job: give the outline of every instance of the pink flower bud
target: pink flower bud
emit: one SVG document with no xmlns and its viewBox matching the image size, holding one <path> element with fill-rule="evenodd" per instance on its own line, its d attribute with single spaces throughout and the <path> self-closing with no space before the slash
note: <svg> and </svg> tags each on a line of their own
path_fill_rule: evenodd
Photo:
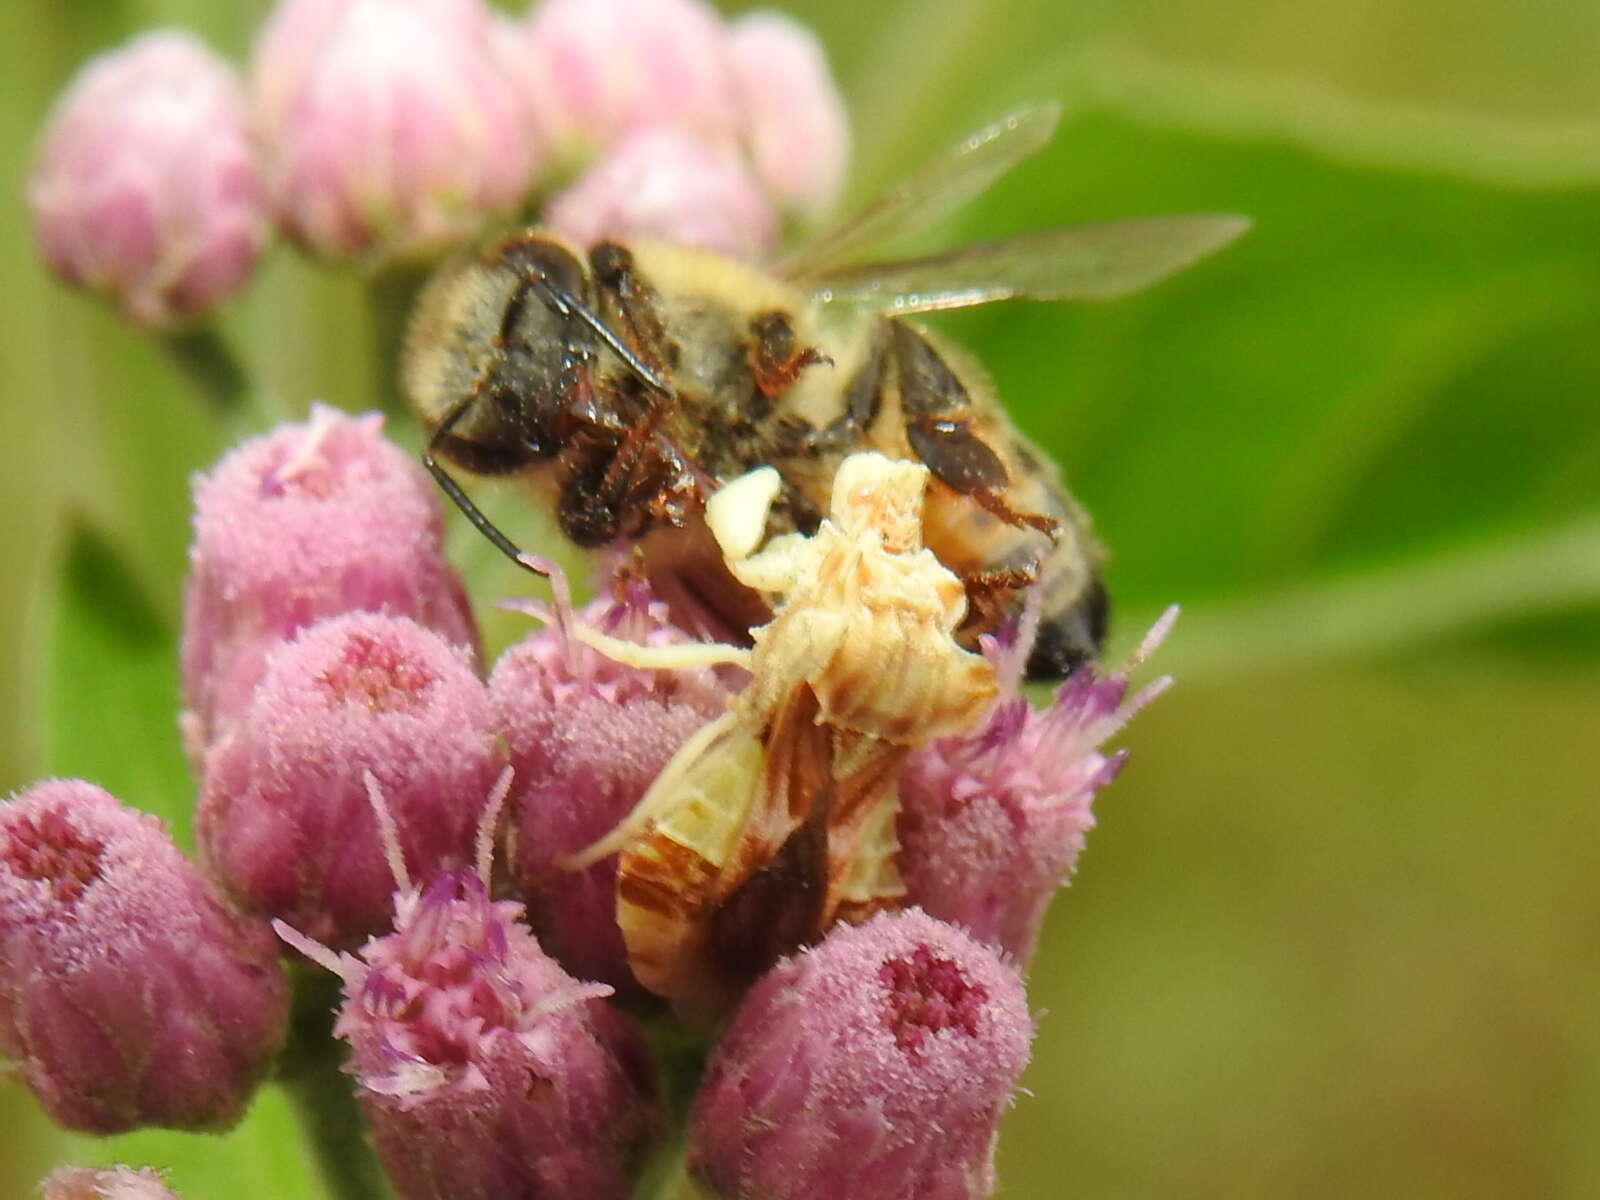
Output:
<svg viewBox="0 0 1600 1200">
<path fill-rule="evenodd" d="M 181 659 L 185 712 L 182 722 L 190 755 L 196 759 L 244 709 L 271 653 L 300 628 L 320 618 L 354 610 L 384 611 L 413 618 L 460 646 L 475 646 L 476 630 L 462 586 L 441 552 L 442 520 L 432 482 L 409 455 L 381 438 L 382 416 L 352 417 L 318 405 L 307 423 L 286 425 L 242 444 L 195 482 L 194 536 L 186 592 Z"/>
<path fill-rule="evenodd" d="M 523 97 L 501 68 L 487 11 L 479 0 L 283 0 L 258 38 L 252 69 L 257 111 L 268 139 L 270 188 L 277 217 L 286 231 L 314 254 L 361 258 L 370 266 L 429 255 L 475 233 L 490 217 L 508 213 L 519 203 L 530 182 L 534 151 Z"/>
<path fill-rule="evenodd" d="M 344 1003 L 334 1031 L 352 1046 L 348 1063 L 381 1160 L 401 1200 L 503 1200 L 508 1197 L 625 1198 L 630 1177 L 660 1124 L 653 1067 L 642 1038 L 627 1020 L 599 1001 L 610 988 L 577 982 L 548 957 L 520 920 L 520 904 L 491 901 L 479 876 L 465 871 L 443 875 L 424 890 L 398 893 L 393 933 L 370 941 L 356 956 L 335 956 L 279 923 L 280 935 L 344 979 Z"/>
<path fill-rule="evenodd" d="M 42 1184 L 42 1200 L 179 1200 L 177 1194 L 167 1187 L 158 1173 L 148 1168 L 136 1169 L 120 1166 L 104 1170 L 78 1167 L 62 1167 L 52 1171 Z"/>
<path fill-rule="evenodd" d="M 405 618 L 363 613 L 335 617 L 312 626 L 277 653 L 234 731 L 209 752 L 195 827 L 207 868 L 242 908 L 254 913 L 282 917 L 312 937 L 345 947 L 388 925 L 392 884 L 365 777 L 369 772 L 388 804 L 405 859 L 426 875 L 471 861 L 478 808 L 503 766 L 486 689 L 471 669 L 465 652 Z"/>
<path fill-rule="evenodd" d="M 851 145 L 848 116 L 820 42 L 810 30 L 783 14 L 758 10 L 735 21 L 730 29 L 730 55 L 735 92 L 747 146 L 761 181 L 773 198 L 809 217 L 821 216 L 835 203 L 843 182 Z"/>
<path fill-rule="evenodd" d="M 1128 672 L 1160 644 L 1176 615 L 1175 609 L 1158 622 L 1125 667 L 1102 677 L 1092 666 L 1081 667 L 1064 682 L 1050 707 L 1038 712 L 1018 690 L 1018 677 L 1032 639 L 1032 630 L 1011 645 L 985 647 L 1010 682 L 1010 695 L 998 700 L 984 724 L 971 734 L 939 740 L 912 756 L 901 778 L 900 867 L 910 900 L 941 919 L 957 924 L 1025 964 L 1031 959 L 1048 902 L 1073 869 L 1095 818 L 1090 807 L 1098 790 L 1117 776 L 1127 753 L 1102 754 L 1098 748 L 1171 681 L 1163 677 L 1128 699 Z"/>
<path fill-rule="evenodd" d="M 778 224 L 774 208 L 739 156 L 726 146 L 700 141 L 674 129 L 654 129 L 627 136 L 569 188 L 552 199 L 544 211 L 545 223 L 583 247 L 605 239 L 653 238 L 747 259 L 760 258 L 775 242 Z"/>
<path fill-rule="evenodd" d="M 711 1059 L 690 1119 L 689 1169 L 714 1195 L 731 1200 L 976 1200 L 990 1195 L 994 1185 L 992 1154 L 999 1121 L 1028 1057 L 1032 1028 L 1021 981 L 1010 966 L 959 930 L 914 910 L 877 916 L 860 927 L 837 926 L 818 946 L 776 965 L 748 993 Z"/>
<path fill-rule="evenodd" d="M 247 105 L 232 68 L 188 33 L 159 30 L 90 62 L 79 72 L 52 111 L 26 190 L 41 250 L 51 268 L 67 282 L 111 297 L 129 319 L 148 326 L 167 326 L 208 308 L 236 290 L 249 276 L 268 234 L 261 178 L 247 126 Z"/>
<path fill-rule="evenodd" d="M 732 142 L 737 130 L 722 22 L 715 10 L 698 0 L 544 0 L 532 9 L 526 27 L 525 66 L 518 76 L 544 141 L 565 156 L 601 151 L 629 133 L 648 127 L 670 126 L 711 142 Z"/>
<path fill-rule="evenodd" d="M 549 628 L 508 649 L 497 664 L 488 684 L 498 721 L 505 735 L 514 773 L 515 870 L 521 889 L 532 901 L 553 952 L 576 974 L 622 987 L 634 985 L 616 915 L 615 855 L 573 875 L 557 872 L 554 861 L 589 846 L 615 827 L 633 808 L 664 765 L 695 730 L 724 711 L 731 692 L 711 669 L 652 671 L 625 667 Z M 666 608 L 640 584 L 629 582 L 616 599 L 599 599 L 576 618 L 613 636 L 650 646 L 690 640 L 667 622 Z"/>
<path fill-rule="evenodd" d="M 15 1060 L 23 1077 L 57 1123 L 102 1135 L 154 1124 L 186 1129 L 224 1129 L 235 1122 L 284 1038 L 288 994 L 271 937 L 263 926 L 244 921 L 222 905 L 154 818 L 125 807 L 102 790 L 82 781 L 52 779 L 0 806 L 0 1049 Z"/>
</svg>

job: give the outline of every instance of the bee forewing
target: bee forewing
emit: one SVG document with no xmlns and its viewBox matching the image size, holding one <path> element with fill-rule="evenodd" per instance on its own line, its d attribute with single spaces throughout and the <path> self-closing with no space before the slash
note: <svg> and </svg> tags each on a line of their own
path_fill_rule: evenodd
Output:
<svg viewBox="0 0 1600 1200">
<path fill-rule="evenodd" d="M 976 131 L 932 159 L 872 203 L 778 264 L 777 275 L 806 282 L 858 258 L 864 253 L 925 229 L 985 191 L 999 178 L 1050 141 L 1060 119 L 1060 106 L 1052 102 L 1026 106 Z"/>
<path fill-rule="evenodd" d="M 1223 214 L 1189 214 L 1073 226 L 971 245 L 933 256 L 841 270 L 813 283 L 813 296 L 823 303 L 847 304 L 896 316 L 963 308 L 1016 298 L 1046 301 L 1107 300 L 1138 291 L 1184 269 L 1239 237 L 1252 224 L 1247 218 Z"/>
</svg>

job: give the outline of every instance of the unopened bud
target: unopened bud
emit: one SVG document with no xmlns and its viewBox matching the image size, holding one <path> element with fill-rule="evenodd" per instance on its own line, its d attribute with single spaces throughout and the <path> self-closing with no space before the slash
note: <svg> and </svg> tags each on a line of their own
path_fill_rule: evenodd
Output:
<svg viewBox="0 0 1600 1200">
<path fill-rule="evenodd" d="M 125 807 L 96 786 L 71 779 L 40 783 L 0 808 L 0 1043 L 51 1116 L 69 1128 L 106 1135 L 153 1124 L 185 1129 L 221 1129 L 234 1124 L 282 1041 L 287 1017 L 287 989 L 267 928 L 242 919 L 224 906 L 154 818 Z"/>
<path fill-rule="evenodd" d="M 901 778 L 900 865 L 910 900 L 940 918 L 959 925 L 1025 964 L 1031 959 L 1047 905 L 1074 868 L 1094 819 L 1091 805 L 1098 791 L 1118 775 L 1127 753 L 1102 754 L 1100 747 L 1171 681 L 1162 677 L 1130 698 L 1128 672 L 1160 643 L 1176 614 L 1175 608 L 1155 626 L 1127 665 L 1104 676 L 1091 666 L 1080 667 L 1063 683 L 1049 708 L 1037 710 L 1015 689 L 1032 634 L 1010 647 L 988 646 L 1011 682 L 1012 694 L 996 703 L 984 724 L 972 733 L 939 740 L 912 756 Z"/>
<path fill-rule="evenodd" d="M 408 619 L 360 612 L 319 622 L 278 651 L 235 730 L 208 754 L 195 830 L 209 871 L 245 911 L 282 918 L 311 937 L 345 947 L 387 926 L 393 885 L 367 777 L 384 795 L 403 855 L 424 876 L 472 861 L 477 810 L 503 766 L 485 688 L 462 652 Z"/>
<path fill-rule="evenodd" d="M 728 1200 L 981 1200 L 994 1190 L 993 1150 L 998 1124 L 1028 1057 L 1032 1028 L 1021 981 L 1012 967 L 964 933 L 916 910 L 876 916 L 860 927 L 837 926 L 819 945 L 773 967 L 748 993 L 709 1063 L 690 1121 L 689 1170 L 713 1195 Z"/>
<path fill-rule="evenodd" d="M 628 134 L 644 128 L 670 126 L 702 140 L 732 143 L 738 127 L 726 55 L 724 25 L 715 10 L 698 0 L 544 0 L 532 9 L 525 27 L 523 68 L 517 75 L 544 141 L 566 158 L 603 151 Z"/>
<path fill-rule="evenodd" d="M 476 629 L 462 585 L 442 554 L 442 517 L 431 481 L 410 456 L 381 437 L 381 415 L 354 417 L 318 405 L 308 422 L 286 425 L 237 447 L 195 483 L 194 538 L 185 595 L 182 658 L 185 742 L 193 760 L 222 735 L 246 705 L 272 653 L 302 627 L 324 617 L 351 611 L 380 611 L 413 618 L 459 646 L 476 646 Z"/>
<path fill-rule="evenodd" d="M 232 68 L 188 33 L 159 30 L 92 61 L 81 70 L 53 109 L 26 189 L 40 247 L 51 268 L 66 281 L 113 299 L 129 319 L 147 326 L 169 326 L 206 309 L 233 293 L 250 275 L 268 231 L 262 183 L 251 140 L 244 94 Z"/>
<path fill-rule="evenodd" d="M 836 201 L 844 179 L 850 148 L 849 119 L 820 42 L 810 30 L 783 14 L 761 11 L 742 16 L 730 28 L 730 54 L 734 87 L 746 142 L 761 184 L 783 205 L 811 218 L 824 214 Z"/>
<path fill-rule="evenodd" d="M 568 637 L 559 622 L 509 648 L 496 665 L 489 686 L 498 722 L 506 737 L 514 778 L 512 795 L 516 856 L 513 866 L 524 895 L 530 898 L 552 952 L 575 974 L 625 988 L 633 982 L 618 925 L 614 856 L 572 874 L 561 874 L 555 863 L 600 839 L 631 811 L 664 765 L 695 730 L 725 710 L 730 693 L 712 669 L 650 670 L 627 667 Z M 665 607 L 640 583 L 628 581 L 616 598 L 601 598 L 575 618 L 614 637 L 653 647 L 688 640 L 667 621 Z"/>
<path fill-rule="evenodd" d="M 565 191 L 550 200 L 543 215 L 549 225 L 583 247 L 605 239 L 652 238 L 745 259 L 758 259 L 775 243 L 778 225 L 775 208 L 738 154 L 725 145 L 698 140 L 676 129 L 645 130 L 624 138 Z"/>
<path fill-rule="evenodd" d="M 275 210 L 286 232 L 315 254 L 359 258 L 371 266 L 432 255 L 477 232 L 489 218 L 512 211 L 529 186 L 534 151 L 523 98 L 501 68 L 487 11 L 478 0 L 283 0 L 259 37 L 252 67 L 257 109 L 267 140 L 270 189 Z"/>
</svg>

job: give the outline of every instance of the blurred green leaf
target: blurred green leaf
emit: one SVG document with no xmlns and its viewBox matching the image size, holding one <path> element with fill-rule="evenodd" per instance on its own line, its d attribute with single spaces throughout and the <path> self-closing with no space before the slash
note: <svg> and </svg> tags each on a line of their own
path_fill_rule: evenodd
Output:
<svg viewBox="0 0 1600 1200">
<path fill-rule="evenodd" d="M 187 839 L 195 790 L 178 744 L 176 631 L 139 588 L 134 575 L 110 543 L 88 524 L 78 520 L 70 526 L 56 578 L 45 689 L 47 771 L 85 778 L 102 786 L 127 803 L 164 817 L 182 842 Z"/>
<path fill-rule="evenodd" d="M 109 1166 L 121 1163 L 160 1166 L 179 1195 L 190 1200 L 319 1200 L 326 1195 L 298 1135 L 295 1117 L 285 1093 L 275 1086 L 267 1086 L 257 1096 L 243 1122 L 230 1133 L 219 1136 L 148 1130 L 103 1140 L 62 1134 L 61 1160 L 79 1165 Z"/>
<path fill-rule="evenodd" d="M 1009 305 L 938 320 L 993 367 L 1003 401 L 1024 429 L 1055 453 L 1112 551 L 1110 587 L 1125 612 L 1149 613 L 1176 599 L 1192 609 L 1183 633 L 1208 638 L 1209 615 L 1328 591 L 1324 607 L 1343 602 L 1363 572 L 1391 580 L 1411 561 L 1423 572 L 1461 556 L 1520 563 L 1553 526 L 1582 524 L 1600 516 L 1600 406 L 1591 397 L 1600 362 L 1591 316 L 1600 306 L 1600 275 L 1579 263 L 1600 260 L 1600 228 L 1593 191 L 1519 192 L 1424 173 L 1350 168 L 1279 143 L 1149 129 L 1106 115 L 1079 115 L 1044 154 L 1011 177 L 963 220 L 952 241 L 1069 221 L 1169 211 L 1240 210 L 1258 224 L 1238 246 L 1138 298 L 1096 306 Z M 1423 597 L 1415 618 L 1319 647 L 1353 653 L 1458 629 L 1465 605 L 1481 620 L 1505 620 L 1526 600 L 1534 611 L 1591 603 L 1600 595 L 1580 556 L 1540 560 L 1554 575 L 1468 597 Z M 1326 630 L 1314 622 L 1278 622 L 1235 644 L 1240 664 L 1317 650 Z"/>
</svg>

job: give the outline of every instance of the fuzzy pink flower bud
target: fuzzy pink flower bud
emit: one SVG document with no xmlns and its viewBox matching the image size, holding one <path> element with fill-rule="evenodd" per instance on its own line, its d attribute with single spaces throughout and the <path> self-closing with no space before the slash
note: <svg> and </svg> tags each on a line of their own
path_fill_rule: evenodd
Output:
<svg viewBox="0 0 1600 1200">
<path fill-rule="evenodd" d="M 624 988 L 634 984 L 616 917 L 615 855 L 573 875 L 558 872 L 554 861 L 599 841 L 629 813 L 679 746 L 698 728 L 724 711 L 731 692 L 712 669 L 653 671 L 626 667 L 567 637 L 558 625 L 534 634 L 504 652 L 488 683 L 499 726 L 504 732 L 514 773 L 512 800 L 516 835 L 514 868 L 521 890 L 532 901 L 551 950 L 573 973 Z M 666 608 L 641 583 L 626 581 L 616 598 L 601 598 L 577 615 L 577 619 L 614 637 L 652 646 L 689 640 L 668 622 Z"/>
<path fill-rule="evenodd" d="M 428 875 L 471 861 L 478 808 L 503 766 L 486 689 L 462 651 L 405 618 L 359 612 L 319 622 L 278 651 L 234 731 L 209 752 L 195 827 L 207 868 L 243 909 L 284 919 L 317 939 L 345 947 L 388 925 L 392 881 L 369 795 L 368 774 L 385 797 L 406 860 Z"/>
<path fill-rule="evenodd" d="M 1103 754 L 1099 748 L 1171 681 L 1163 676 L 1130 698 L 1128 673 L 1160 644 L 1177 613 L 1175 608 L 1154 627 L 1124 668 L 1103 676 L 1090 666 L 1079 667 L 1062 685 L 1048 709 L 1036 710 L 1017 688 L 1032 636 L 1031 628 L 1009 646 L 986 646 L 1011 690 L 996 703 L 984 724 L 971 734 L 938 740 L 911 757 L 901 777 L 900 867 L 909 898 L 935 916 L 961 926 L 1025 964 L 1031 959 L 1047 905 L 1074 868 L 1094 819 L 1091 806 L 1097 792 L 1121 771 L 1127 752 Z"/>
<path fill-rule="evenodd" d="M 517 75 L 543 140 L 566 158 L 606 149 L 625 135 L 647 127 L 670 126 L 711 142 L 732 142 L 738 133 L 722 21 L 714 9 L 698 0 L 544 0 L 533 8 L 526 23 L 524 67 Z"/>
<path fill-rule="evenodd" d="M 779 225 L 774 207 L 740 157 L 727 146 L 697 140 L 675 129 L 654 129 L 627 136 L 570 187 L 550 200 L 543 214 L 546 223 L 582 247 L 607 239 L 653 238 L 745 259 L 759 258 L 774 245 Z"/>
<path fill-rule="evenodd" d="M 381 415 L 354 417 L 317 405 L 307 423 L 286 425 L 237 447 L 195 483 L 194 535 L 185 598 L 181 662 L 185 712 L 182 723 L 190 756 L 196 760 L 245 707 L 270 655 L 300 628 L 323 617 L 360 609 L 409 616 L 460 646 L 476 646 L 476 629 L 462 585 L 442 554 L 442 516 L 432 483 L 411 456 L 381 438 Z"/>
<path fill-rule="evenodd" d="M 108 1169 L 97 1169 L 77 1167 L 62 1167 L 53 1171 L 42 1183 L 42 1200 L 180 1200 L 176 1193 L 168 1188 L 159 1174 L 150 1168 L 135 1169 L 119 1166 Z"/>
<path fill-rule="evenodd" d="M 741 17 L 730 26 L 729 50 L 735 94 L 747 146 L 757 174 L 767 191 L 785 206 L 813 218 L 823 214 L 836 202 L 844 180 L 850 149 L 849 119 L 820 42 L 808 28 L 777 12 L 758 11 Z"/>
<path fill-rule="evenodd" d="M 168 326 L 209 308 L 239 288 L 251 273 L 268 233 L 263 187 L 249 131 L 244 93 L 231 67 L 188 33 L 158 30 L 90 62 L 77 74 L 51 113 L 26 190 L 40 247 L 51 268 L 67 282 L 111 297 L 129 319 L 147 326 Z"/>
<path fill-rule="evenodd" d="M 599 1000 L 611 989 L 574 980 L 541 950 L 513 901 L 492 902 L 479 875 L 466 871 L 443 875 L 424 890 L 398 893 L 393 933 L 371 940 L 357 956 L 332 954 L 279 923 L 280 936 L 344 978 L 344 1002 L 334 1031 L 352 1046 L 348 1064 L 380 1158 L 401 1200 L 504 1200 L 509 1197 L 623 1198 L 628 1194 L 629 1179 L 661 1123 L 653 1069 L 644 1041 L 628 1021 Z"/>
<path fill-rule="evenodd" d="M 714 1196 L 732 1200 L 979 1200 L 995 1186 L 992 1156 L 998 1123 L 1028 1058 L 1033 1028 L 1017 973 L 991 950 L 953 927 L 913 910 L 879 915 L 860 927 L 838 926 L 817 946 L 775 966 L 748 993 L 711 1059 L 690 1119 L 689 1170 Z"/>
<path fill-rule="evenodd" d="M 488 219 L 514 210 L 530 184 L 534 150 L 523 96 L 502 69 L 487 10 L 478 0 L 283 0 L 258 37 L 252 72 L 258 114 L 267 137 L 270 189 L 277 217 L 287 233 L 315 254 L 360 258 L 371 267 L 431 255 L 477 232 Z"/>
<path fill-rule="evenodd" d="M 152 1124 L 187 1129 L 222 1129 L 234 1124 L 283 1040 L 289 995 L 267 928 L 240 918 L 221 903 L 155 818 L 125 807 L 102 790 L 82 781 L 52 779 L 0 806 L 0 1049 L 10 1056 L 51 1117 L 67 1127 L 106 1135 Z"/>
</svg>

